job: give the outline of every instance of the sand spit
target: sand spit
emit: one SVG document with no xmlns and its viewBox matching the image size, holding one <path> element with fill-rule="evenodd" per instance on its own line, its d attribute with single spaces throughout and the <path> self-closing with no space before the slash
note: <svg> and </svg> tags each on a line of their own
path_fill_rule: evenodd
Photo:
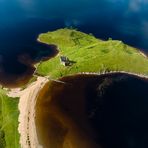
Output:
<svg viewBox="0 0 148 148">
<path fill-rule="evenodd" d="M 147 54 L 140 50 L 139 49 L 139 53 L 146 58 L 148 58 Z"/>
<path fill-rule="evenodd" d="M 21 91 L 20 89 L 12 89 L 8 94 L 9 96 L 14 97 L 20 97 L 19 105 L 18 105 L 20 113 L 19 118 L 19 128 L 18 128 L 20 135 L 20 143 L 22 148 L 41 148 L 40 143 L 39 145 L 36 132 L 35 119 L 35 111 L 36 99 L 38 95 L 38 93 L 48 81 L 48 78 L 44 77 L 38 77 L 36 82 L 34 82 L 24 90 Z"/>
<path fill-rule="evenodd" d="M 97 72 L 99 73 L 95 72 L 81 72 L 75 75 L 82 75 L 80 74 L 89 75 L 98 75 L 99 76 L 103 75 L 107 75 L 110 74 L 108 75 L 113 74 L 128 74 L 128 75 L 137 77 L 148 80 L 148 75 L 144 74 L 137 74 L 132 72 L 120 71 L 112 71 L 106 72 L 105 70 L 102 72 Z"/>
</svg>

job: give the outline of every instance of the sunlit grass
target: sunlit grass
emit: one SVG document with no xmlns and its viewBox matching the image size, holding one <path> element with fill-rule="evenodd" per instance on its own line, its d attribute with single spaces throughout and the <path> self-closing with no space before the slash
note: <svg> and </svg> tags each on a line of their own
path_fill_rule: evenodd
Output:
<svg viewBox="0 0 148 148">
<path fill-rule="evenodd" d="M 58 78 L 67 75 L 74 74 L 82 72 L 98 72 L 98 73 L 102 71 L 121 71 L 132 72 L 132 73 L 148 75 L 148 59 L 141 54 L 140 53 L 137 49 L 129 46 L 120 41 L 110 39 L 107 41 L 103 41 L 96 38 L 92 35 L 90 35 L 71 29 L 59 29 L 59 30 L 42 34 L 39 36 L 39 40 L 44 43 L 49 44 L 53 44 L 57 45 L 59 50 L 60 50 L 59 55 L 47 61 L 42 61 L 37 67 L 37 71 L 35 71 L 39 74 L 45 75 L 49 75 L 53 78 Z M 66 67 L 61 64 L 59 59 L 61 55 L 67 57 L 71 60 L 75 62 L 72 66 L 66 66 Z"/>
<path fill-rule="evenodd" d="M 18 124 L 18 117 L 19 113 L 18 108 L 18 103 L 19 99 L 17 98 L 12 98 L 7 96 L 5 90 L 0 89 L 0 148 L 20 148 L 19 141 Z"/>
</svg>

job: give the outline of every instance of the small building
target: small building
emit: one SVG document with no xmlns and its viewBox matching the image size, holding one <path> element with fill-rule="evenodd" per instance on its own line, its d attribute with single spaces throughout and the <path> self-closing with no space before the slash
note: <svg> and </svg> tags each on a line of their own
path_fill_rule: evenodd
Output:
<svg viewBox="0 0 148 148">
<path fill-rule="evenodd" d="M 69 57 L 64 56 L 60 56 L 60 61 L 62 65 L 66 66 L 70 66 L 71 65 L 71 61 L 67 58 Z"/>
</svg>

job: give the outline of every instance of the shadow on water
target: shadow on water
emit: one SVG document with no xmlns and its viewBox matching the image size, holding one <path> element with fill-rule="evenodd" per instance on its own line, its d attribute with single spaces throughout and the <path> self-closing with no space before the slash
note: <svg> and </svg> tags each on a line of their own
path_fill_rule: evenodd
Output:
<svg viewBox="0 0 148 148">
<path fill-rule="evenodd" d="M 1 77 L 0 81 L 1 85 L 8 87 L 18 87 L 26 84 L 31 78 L 35 70 L 34 64 L 38 62 L 47 60 L 57 55 L 58 51 L 56 46 L 54 45 L 49 45 L 38 43 L 37 43 L 36 47 L 42 50 L 39 50 L 35 51 L 34 54 L 31 55 L 30 53 L 24 52 L 18 55 L 14 56 L 11 57 L 10 55 L 6 56 L 3 56 L 1 61 L 0 64 L 0 77 Z M 5 60 L 5 62 L 3 62 L 3 57 Z M 6 60 L 7 58 L 7 62 Z"/>
<path fill-rule="evenodd" d="M 37 132 L 40 143 L 46 148 L 47 147 L 62 148 L 70 148 L 68 147 L 81 148 L 83 147 L 88 148 L 146 148 L 148 147 L 148 127 L 147 129 L 148 121 L 148 81 L 137 77 L 131 76 L 127 74 L 109 74 L 104 76 L 80 75 L 62 78 L 61 80 L 65 82 L 65 84 L 61 83 L 53 82 L 48 83 L 43 89 L 40 94 L 37 100 L 36 111 L 36 120 Z"/>
<path fill-rule="evenodd" d="M 0 33 L 1 31 L 0 38 L 0 74 L 1 80 L 0 78 L 0 83 L 8 87 L 17 87 L 26 83 L 27 83 L 32 76 L 34 69 L 33 64 L 42 60 L 46 60 L 56 55 L 59 52 L 56 50 L 56 46 L 52 45 L 48 45 L 37 42 L 38 35 L 43 32 L 46 32 L 50 30 L 54 30 L 58 28 L 61 28 L 61 21 L 53 20 L 51 24 L 50 20 L 34 19 L 25 19 L 24 21 L 20 22 L 16 25 L 7 27 L 7 26 L 3 29 L 0 28 Z"/>
</svg>

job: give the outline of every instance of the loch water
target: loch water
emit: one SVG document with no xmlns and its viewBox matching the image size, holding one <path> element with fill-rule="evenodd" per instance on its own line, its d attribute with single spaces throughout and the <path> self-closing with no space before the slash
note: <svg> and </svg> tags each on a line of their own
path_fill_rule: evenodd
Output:
<svg viewBox="0 0 148 148">
<path fill-rule="evenodd" d="M 78 148 L 82 147 L 89 148 L 148 148 L 148 131 L 147 127 L 148 123 L 148 81 L 137 77 L 126 74 L 120 74 L 108 74 L 100 76 L 90 75 L 84 75 L 70 76 L 60 79 L 66 83 L 51 82 L 44 87 L 40 93 L 37 100 L 36 107 L 36 122 L 37 132 L 40 143 L 45 147 L 61 147 L 67 148 L 66 145 L 70 144 L 71 147 Z"/>
<path fill-rule="evenodd" d="M 16 75 L 16 77 L 19 77 L 25 73 L 29 66 L 23 64 L 19 62 L 18 57 L 26 54 L 34 61 L 39 60 L 48 55 L 52 55 L 50 48 L 46 46 L 42 45 L 42 46 L 36 41 L 38 36 L 40 33 L 54 30 L 60 28 L 73 26 L 84 32 L 94 34 L 96 37 L 107 40 L 110 36 L 111 38 L 121 40 L 126 43 L 133 46 L 141 49 L 147 53 L 148 51 L 148 33 L 147 29 L 148 25 L 148 2 L 145 0 L 141 1 L 137 0 L 105 0 L 101 1 L 97 0 L 63 0 L 65 1 L 57 0 L 10 0 L 12 1 L 4 0 L 0 0 L 0 67 L 1 73 L 6 73 L 3 75 Z"/>
</svg>

